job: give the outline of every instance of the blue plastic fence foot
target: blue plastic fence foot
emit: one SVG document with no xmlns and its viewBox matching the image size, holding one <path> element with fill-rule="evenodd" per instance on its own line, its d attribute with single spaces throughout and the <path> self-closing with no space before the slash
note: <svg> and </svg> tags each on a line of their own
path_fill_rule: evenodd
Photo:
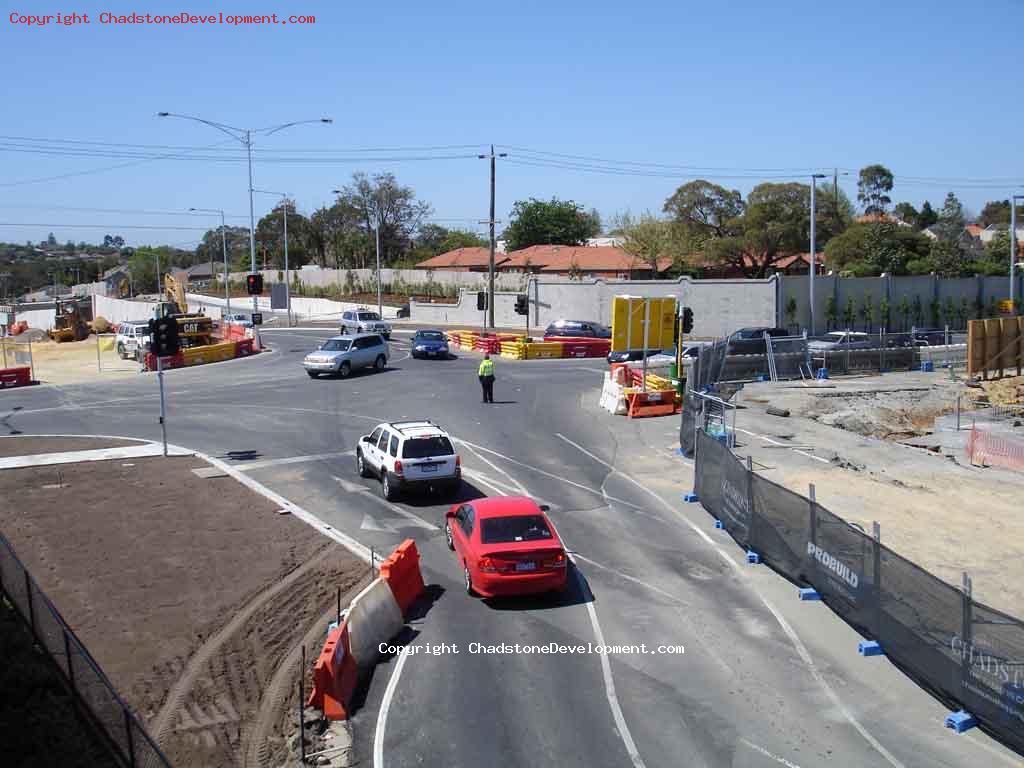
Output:
<svg viewBox="0 0 1024 768">
<path fill-rule="evenodd" d="M 759 564 L 761 560 L 760 559 L 760 555 L 752 550 L 748 550 L 746 554 L 747 562 L 750 564 Z"/>
<path fill-rule="evenodd" d="M 714 523 L 714 528 L 719 530 L 724 529 L 724 525 L 721 520 L 716 519 Z"/>
<path fill-rule="evenodd" d="M 934 365 L 932 361 L 923 361 L 921 364 L 921 372 L 934 372 Z"/>
<path fill-rule="evenodd" d="M 800 588 L 798 592 L 800 601 L 817 601 L 821 599 L 817 590 L 811 587 L 806 588 Z"/>
<path fill-rule="evenodd" d="M 758 382 L 765 382 L 769 380 L 767 376 L 762 374 L 758 374 L 756 380 Z"/>
<path fill-rule="evenodd" d="M 683 501 L 691 503 L 698 502 L 699 500 L 698 495 L 694 492 L 688 492 L 683 495 Z"/>
<path fill-rule="evenodd" d="M 819 368 L 816 374 L 815 378 L 820 380 L 829 379 L 828 368 Z"/>
<path fill-rule="evenodd" d="M 880 367 L 879 372 L 882 373 L 886 373 L 891 372 L 891 368 L 887 367 Z"/>
<path fill-rule="evenodd" d="M 862 641 L 858 643 L 858 653 L 862 656 L 866 657 L 875 656 L 883 656 L 884 652 L 877 641 Z"/>
<path fill-rule="evenodd" d="M 956 733 L 962 733 L 978 725 L 977 720 L 973 715 L 961 709 L 960 711 L 951 713 L 946 717 L 944 725 L 948 728 L 952 728 Z"/>
</svg>

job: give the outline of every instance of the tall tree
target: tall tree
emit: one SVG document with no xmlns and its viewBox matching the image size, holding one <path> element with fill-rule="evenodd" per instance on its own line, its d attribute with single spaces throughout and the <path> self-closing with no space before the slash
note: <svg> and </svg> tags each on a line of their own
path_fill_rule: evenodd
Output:
<svg viewBox="0 0 1024 768">
<path fill-rule="evenodd" d="M 1011 215 L 1010 203 L 1008 199 L 987 202 L 983 208 L 979 217 L 979 224 L 984 227 L 995 224 L 1002 225 L 1006 225 L 1010 223 Z"/>
<path fill-rule="evenodd" d="M 895 216 L 901 221 L 912 226 L 916 225 L 920 214 L 916 208 L 910 202 L 900 202 L 895 206 L 894 211 Z"/>
<path fill-rule="evenodd" d="M 946 196 L 942 210 L 939 212 L 936 224 L 937 233 L 940 239 L 946 242 L 956 243 L 965 227 L 965 218 L 963 206 L 953 192 L 949 192 Z"/>
<path fill-rule="evenodd" d="M 332 206 L 320 208 L 311 215 L 307 229 L 310 250 L 315 261 L 323 266 L 330 266 L 336 269 L 365 266 L 367 262 L 367 254 L 372 245 L 371 235 L 365 228 L 365 220 L 363 212 L 350 201 L 338 199 Z"/>
<path fill-rule="evenodd" d="M 894 181 L 892 171 L 880 164 L 874 164 L 862 168 L 859 173 L 858 188 L 858 201 L 863 207 L 864 213 L 868 215 L 874 214 L 882 215 L 886 213 L 891 200 L 888 194 L 892 190 Z"/>
<path fill-rule="evenodd" d="M 695 180 L 682 185 L 666 200 L 663 209 L 682 229 L 685 234 L 702 243 L 713 238 L 721 238 L 738 235 L 738 229 L 730 225 L 743 215 L 745 208 L 741 193 L 737 190 L 730 190 L 705 180 Z"/>
<path fill-rule="evenodd" d="M 295 269 L 309 262 L 308 243 L 308 220 L 295 210 L 295 202 L 289 199 L 279 203 L 258 221 L 256 229 L 256 239 L 266 251 L 271 259 L 269 263 L 278 269 L 284 269 L 284 213 L 287 209 L 288 255 L 289 269 Z"/>
<path fill-rule="evenodd" d="M 57 245 L 57 240 L 53 232 L 50 232 L 47 238 L 46 242 L 48 246 L 53 247 Z"/>
<path fill-rule="evenodd" d="M 937 223 L 938 215 L 934 210 L 929 201 L 925 200 L 917 217 L 916 225 L 919 230 L 927 229 Z"/>
<path fill-rule="evenodd" d="M 247 271 L 250 266 L 249 235 L 249 227 L 226 226 L 224 239 L 227 244 L 229 269 L 233 271 Z M 208 262 L 212 260 L 218 263 L 222 262 L 223 252 L 221 231 L 218 227 L 206 231 L 196 249 L 196 263 Z"/>
<path fill-rule="evenodd" d="M 507 250 L 517 250 L 538 244 L 582 245 L 588 238 L 598 235 L 600 224 L 578 204 L 571 200 L 563 201 L 553 197 L 549 202 L 532 198 L 515 202 L 511 214 L 510 223 L 503 232 L 503 238 L 507 241 Z"/>
<path fill-rule="evenodd" d="M 658 266 L 661 259 L 670 258 L 675 262 L 678 256 L 673 230 L 674 226 L 672 222 L 661 220 L 647 211 L 636 221 L 625 226 L 623 249 L 637 261 L 647 265 L 655 277 L 658 273 Z"/>
<path fill-rule="evenodd" d="M 375 246 L 373 242 L 376 228 L 380 226 L 382 264 L 389 264 L 397 260 L 409 249 L 413 234 L 432 211 L 432 206 L 425 201 L 418 200 L 413 189 L 399 184 L 392 173 L 375 174 L 371 177 L 361 172 L 353 173 L 352 182 L 343 188 L 337 202 L 358 211 L 367 242 L 366 262 L 369 262 Z"/>
</svg>

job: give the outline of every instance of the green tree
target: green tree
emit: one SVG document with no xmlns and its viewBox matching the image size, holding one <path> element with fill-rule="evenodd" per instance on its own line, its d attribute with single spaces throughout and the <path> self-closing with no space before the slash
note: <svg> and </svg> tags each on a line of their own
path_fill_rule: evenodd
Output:
<svg viewBox="0 0 1024 768">
<path fill-rule="evenodd" d="M 943 318 L 947 324 L 954 325 L 957 316 L 958 308 L 957 304 L 952 296 L 947 296 L 943 306 Z"/>
<path fill-rule="evenodd" d="M 948 192 L 942 209 L 939 213 L 936 225 L 937 234 L 940 240 L 951 243 L 957 242 L 965 226 L 965 217 L 962 205 L 953 192 Z"/>
<path fill-rule="evenodd" d="M 874 319 L 874 307 L 873 298 L 871 292 L 866 292 L 863 297 L 859 313 L 864 325 L 865 329 L 869 334 L 872 331 Z"/>
<path fill-rule="evenodd" d="M 909 327 L 909 319 L 912 311 L 911 304 L 906 294 L 903 294 L 897 305 L 897 312 L 902 319 L 901 331 L 906 331 Z"/>
<path fill-rule="evenodd" d="M 52 247 L 57 247 L 57 241 L 55 236 L 53 232 L 49 232 L 46 242 L 47 246 Z"/>
<path fill-rule="evenodd" d="M 979 217 L 979 224 L 984 227 L 992 225 L 1007 225 L 1010 223 L 1011 215 L 1010 203 L 1008 199 L 1003 200 L 989 201 L 984 206 Z"/>
<path fill-rule="evenodd" d="M 919 230 L 927 229 L 936 223 L 938 216 L 932 207 L 929 201 L 925 199 L 920 212 L 917 218 L 916 225 Z"/>
<path fill-rule="evenodd" d="M 957 309 L 957 317 L 960 322 L 960 327 L 966 327 L 967 320 L 970 314 L 970 303 L 966 297 L 961 297 L 961 301 Z"/>
<path fill-rule="evenodd" d="M 914 206 L 908 202 L 900 202 L 895 206 L 894 211 L 895 216 L 901 221 L 912 226 L 915 225 L 920 214 Z"/>
<path fill-rule="evenodd" d="M 354 197 L 335 200 L 331 206 L 318 208 L 310 217 L 307 229 L 309 247 L 313 260 L 322 266 L 331 266 L 336 269 L 349 269 L 368 264 L 368 254 L 375 246 L 375 237 L 372 231 L 366 228 L 365 212 L 353 202 Z"/>
<path fill-rule="evenodd" d="M 796 324 L 797 303 L 795 297 L 789 296 L 785 306 L 785 312 L 789 326 L 795 326 Z"/>
<path fill-rule="evenodd" d="M 937 326 L 941 323 L 942 310 L 942 306 L 938 298 L 933 298 L 929 304 L 929 315 L 932 326 Z"/>
<path fill-rule="evenodd" d="M 624 238 L 622 249 L 635 259 L 649 267 L 653 275 L 657 275 L 659 271 L 659 261 L 668 258 L 675 263 L 682 257 L 674 231 L 676 226 L 671 222 L 659 219 L 647 211 L 639 220 L 627 224 L 623 230 Z"/>
<path fill-rule="evenodd" d="M 853 296 L 849 296 L 843 312 L 843 318 L 846 329 L 848 330 L 853 327 L 856 317 L 856 308 Z"/>
<path fill-rule="evenodd" d="M 296 269 L 310 261 L 307 247 L 309 240 L 307 230 L 309 223 L 306 217 L 296 211 L 294 201 L 286 200 L 275 205 L 273 209 L 258 221 L 256 229 L 256 238 L 267 250 L 271 258 L 268 263 L 273 267 L 284 268 L 284 213 L 287 205 L 288 251 L 289 269 Z"/>
<path fill-rule="evenodd" d="M 540 244 L 579 245 L 599 233 L 599 223 L 583 210 L 582 206 L 571 200 L 563 201 L 553 197 L 549 202 L 533 198 L 518 201 L 514 204 L 509 223 L 503 234 L 508 250 L 513 251 Z"/>
<path fill-rule="evenodd" d="M 857 201 L 863 206 L 864 213 L 868 215 L 875 214 L 884 215 L 891 201 L 888 193 L 892 190 L 894 181 L 892 172 L 884 166 L 879 164 L 874 164 L 862 168 L 859 173 Z"/>
<path fill-rule="evenodd" d="M 891 330 L 891 305 L 887 296 L 883 296 L 880 300 L 879 306 L 880 322 L 883 329 L 887 332 Z"/>
<path fill-rule="evenodd" d="M 225 228 L 224 239 L 227 243 L 229 270 L 234 271 L 248 271 L 250 267 L 249 232 L 248 227 L 241 227 L 229 226 Z M 212 259 L 217 264 L 222 264 L 223 258 L 223 248 L 220 226 L 206 231 L 196 249 L 196 263 L 208 262 Z"/>
<path fill-rule="evenodd" d="M 382 265 L 389 265 L 401 258 L 409 249 L 413 234 L 432 212 L 432 205 L 417 198 L 414 190 L 410 187 L 400 185 L 392 173 L 380 173 L 369 176 L 361 171 L 352 175 L 352 181 L 341 190 L 336 201 L 343 216 L 353 213 L 359 220 L 359 237 L 346 239 L 350 246 L 355 239 L 361 249 L 361 260 L 364 267 L 372 261 L 375 253 L 376 228 L 380 227 Z"/>
<path fill-rule="evenodd" d="M 825 311 L 825 315 L 827 323 L 827 330 L 832 331 L 836 325 L 837 317 L 837 310 L 836 301 L 834 295 L 830 295 L 826 298 Z"/>
<path fill-rule="evenodd" d="M 932 243 L 929 256 L 935 272 L 943 277 L 956 277 L 963 274 L 965 266 L 963 255 L 955 242 L 940 239 Z"/>
<path fill-rule="evenodd" d="M 744 213 L 745 207 L 740 191 L 730 190 L 705 180 L 695 180 L 682 185 L 666 200 L 663 209 L 682 229 L 685 235 L 700 243 L 713 239 L 735 236 L 739 234 L 738 228 L 732 223 Z"/>
</svg>

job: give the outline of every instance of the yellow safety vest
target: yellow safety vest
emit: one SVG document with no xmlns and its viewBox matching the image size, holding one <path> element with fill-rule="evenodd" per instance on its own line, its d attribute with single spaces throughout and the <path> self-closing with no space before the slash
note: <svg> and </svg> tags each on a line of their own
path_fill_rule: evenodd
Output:
<svg viewBox="0 0 1024 768">
<path fill-rule="evenodd" d="M 492 360 L 488 359 L 485 359 L 481 361 L 478 371 L 478 377 L 494 376 L 494 364 Z"/>
</svg>

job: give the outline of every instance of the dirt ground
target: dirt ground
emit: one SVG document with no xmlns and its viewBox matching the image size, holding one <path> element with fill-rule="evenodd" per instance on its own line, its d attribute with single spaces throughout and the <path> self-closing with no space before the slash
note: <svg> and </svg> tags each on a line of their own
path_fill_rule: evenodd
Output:
<svg viewBox="0 0 1024 768">
<path fill-rule="evenodd" d="M 232 766 L 267 764 L 271 738 L 287 715 L 284 701 L 297 683 L 299 644 L 322 632 L 339 588 L 345 593 L 367 575 L 366 565 L 307 525 L 277 512 L 276 506 L 228 477 L 201 479 L 190 470 L 206 464 L 192 457 L 128 459 L 61 466 L 61 486 L 55 488 L 53 468 L 39 467 L 0 471 L 0 497 L 15 503 L 0 505 L 0 527 L 40 584 L 175 765 Z M 82 449 L 80 441 L 41 446 L 37 437 L 25 450 L 45 448 L 47 452 Z M 10 455 L 9 443 L 24 438 L 8 438 L 0 442 Z M 307 645 L 311 658 L 318 649 Z"/>
<path fill-rule="evenodd" d="M 34 376 L 38 382 L 62 385 L 132 377 L 138 374 L 140 366 L 132 359 L 122 360 L 113 349 L 101 350 L 97 360 L 97 337 L 91 334 L 87 339 L 76 342 L 58 343 L 48 340 L 31 343 L 31 348 Z M 103 341 L 113 340 L 113 336 L 103 336 Z M 23 351 L 28 347 L 18 346 Z"/>
</svg>

